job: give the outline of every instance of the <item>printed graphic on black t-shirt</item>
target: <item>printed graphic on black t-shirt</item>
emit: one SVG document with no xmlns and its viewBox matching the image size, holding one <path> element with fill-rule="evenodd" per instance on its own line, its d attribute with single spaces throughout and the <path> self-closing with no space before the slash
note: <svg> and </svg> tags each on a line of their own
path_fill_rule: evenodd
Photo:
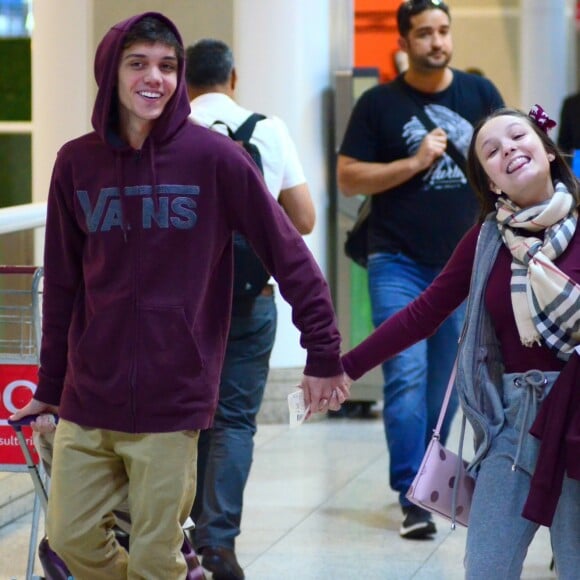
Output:
<svg viewBox="0 0 580 580">
<path fill-rule="evenodd" d="M 425 105 L 425 112 L 432 121 L 436 127 L 442 128 L 458 150 L 465 156 L 470 142 L 473 131 L 471 124 L 458 114 L 443 106 L 435 104 Z M 467 179 L 464 173 L 451 156 L 446 153 L 434 163 L 422 177 L 425 187 L 432 189 L 450 189 L 467 184 Z M 428 131 L 417 117 L 413 116 L 409 121 L 404 124 L 402 135 L 407 145 L 410 157 L 415 154 Z"/>
</svg>

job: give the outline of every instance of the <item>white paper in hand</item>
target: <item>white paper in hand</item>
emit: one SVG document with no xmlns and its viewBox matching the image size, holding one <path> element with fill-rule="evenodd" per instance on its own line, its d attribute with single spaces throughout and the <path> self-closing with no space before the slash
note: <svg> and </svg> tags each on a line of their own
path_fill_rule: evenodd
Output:
<svg viewBox="0 0 580 580">
<path fill-rule="evenodd" d="M 299 426 L 303 423 L 309 412 L 311 406 L 305 407 L 304 394 L 303 389 L 299 389 L 293 392 L 288 395 L 289 419 L 289 424 L 292 429 Z"/>
</svg>

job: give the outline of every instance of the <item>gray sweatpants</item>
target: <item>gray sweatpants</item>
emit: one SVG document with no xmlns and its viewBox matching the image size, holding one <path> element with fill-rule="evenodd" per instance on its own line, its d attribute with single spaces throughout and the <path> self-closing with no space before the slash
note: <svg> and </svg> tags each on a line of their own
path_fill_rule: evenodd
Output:
<svg viewBox="0 0 580 580">
<path fill-rule="evenodd" d="M 499 436 L 495 439 L 488 454 L 482 462 L 478 476 L 470 514 L 465 562 L 467 580 L 519 580 L 528 548 L 539 526 L 521 516 L 528 492 L 539 449 L 539 442 L 528 433 L 537 413 L 541 399 L 546 396 L 557 377 L 557 373 L 540 373 L 534 375 L 504 374 L 503 395 L 506 424 Z M 559 580 L 577 580 L 580 576 L 580 481 L 565 478 L 562 492 L 550 531 L 551 541 Z M 539 386 L 538 377 L 548 380 L 545 385 Z"/>
</svg>

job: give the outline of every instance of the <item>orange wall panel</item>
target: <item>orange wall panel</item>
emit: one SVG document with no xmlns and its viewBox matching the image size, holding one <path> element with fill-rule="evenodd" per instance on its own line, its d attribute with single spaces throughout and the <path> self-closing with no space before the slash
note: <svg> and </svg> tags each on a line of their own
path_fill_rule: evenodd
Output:
<svg viewBox="0 0 580 580">
<path fill-rule="evenodd" d="M 381 82 L 390 81 L 396 74 L 394 56 L 398 49 L 398 35 L 396 23 L 396 11 L 402 0 L 355 0 L 354 37 L 354 63 L 356 67 L 379 67 Z"/>
</svg>

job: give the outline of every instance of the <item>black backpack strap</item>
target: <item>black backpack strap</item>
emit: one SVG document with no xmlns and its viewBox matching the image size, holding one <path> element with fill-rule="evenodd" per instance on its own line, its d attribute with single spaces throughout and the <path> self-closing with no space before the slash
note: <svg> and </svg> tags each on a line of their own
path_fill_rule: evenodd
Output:
<svg viewBox="0 0 580 580">
<path fill-rule="evenodd" d="M 401 77 L 397 77 L 394 82 L 402 94 L 406 96 L 415 105 L 417 116 L 429 132 L 435 129 L 435 125 L 425 112 L 422 105 L 418 102 L 416 98 L 406 86 Z M 457 148 L 451 139 L 448 138 L 445 152 L 453 159 L 466 175 L 466 158 Z"/>
<path fill-rule="evenodd" d="M 452 140 L 448 137 L 445 151 L 455 162 L 461 169 L 465 175 L 466 172 L 466 158 L 457 148 Z M 417 104 L 417 117 L 419 118 L 429 131 L 431 131 L 437 127 L 435 125 L 425 112 L 422 107 Z"/>
<path fill-rule="evenodd" d="M 256 113 L 252 113 L 239 127 L 234 133 L 229 135 L 235 140 L 240 141 L 249 141 L 253 133 L 256 123 L 266 118 L 264 115 Z M 228 129 L 229 132 L 229 126 Z"/>
<path fill-rule="evenodd" d="M 224 122 L 220 120 L 217 120 L 208 127 L 211 129 L 218 125 L 221 125 L 225 127 L 227 131 L 227 133 L 230 138 L 235 140 L 234 132 L 232 132 L 231 128 Z"/>
</svg>

